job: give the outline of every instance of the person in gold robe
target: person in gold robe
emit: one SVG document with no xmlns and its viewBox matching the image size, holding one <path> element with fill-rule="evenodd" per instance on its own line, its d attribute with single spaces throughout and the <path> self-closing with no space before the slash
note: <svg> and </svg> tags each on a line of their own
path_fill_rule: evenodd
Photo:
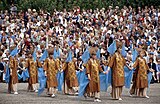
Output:
<svg viewBox="0 0 160 104">
<path fill-rule="evenodd" d="M 126 64 L 126 62 L 123 56 L 121 55 L 122 47 L 123 46 L 119 45 L 117 46 L 117 50 L 113 55 L 109 61 L 107 73 L 109 72 L 110 68 L 112 68 L 112 90 L 111 94 L 112 98 L 118 100 L 122 100 L 121 96 L 122 92 L 122 89 L 124 85 L 124 80 L 125 82 L 124 77 L 125 79 L 124 74 L 124 67 Z"/>
<path fill-rule="evenodd" d="M 72 61 L 68 62 L 63 62 L 62 71 L 64 71 L 65 74 L 64 79 L 65 77 L 64 81 L 65 79 L 64 84 L 64 93 L 66 94 L 73 95 L 77 95 L 78 93 L 77 92 L 78 82 L 76 74 L 76 71 L 78 68 L 76 64 L 77 59 L 75 58 L 73 58 Z"/>
<path fill-rule="evenodd" d="M 101 102 L 100 97 L 100 83 L 99 72 L 103 72 L 105 73 L 100 66 L 100 62 L 96 59 L 96 52 L 92 52 L 91 55 L 92 55 L 88 62 L 87 61 L 86 68 L 86 73 L 88 77 L 89 81 L 89 83 L 86 88 L 86 91 L 84 95 L 86 98 L 87 96 L 92 97 L 94 96 L 95 98 L 95 100 L 93 101 L 97 102 Z"/>
<path fill-rule="evenodd" d="M 8 91 L 10 94 L 13 90 L 14 94 L 18 94 L 17 89 L 18 77 L 17 72 L 18 64 L 18 60 L 17 56 L 13 56 L 15 57 L 11 56 L 9 57 L 10 63 L 9 61 L 10 75 L 10 79 L 8 85 Z"/>
<path fill-rule="evenodd" d="M 133 84 L 130 91 L 131 97 L 134 93 L 135 94 L 138 96 L 149 98 L 149 96 L 147 96 L 147 90 L 148 84 L 147 71 L 151 71 L 151 72 L 155 71 L 153 69 L 149 69 L 148 65 L 145 59 L 143 58 L 145 54 L 145 51 L 143 50 L 141 50 L 139 55 L 133 65 L 133 68 L 131 69 L 135 68 L 136 68 L 136 69 L 133 76 Z"/>
<path fill-rule="evenodd" d="M 33 91 L 38 92 L 37 88 L 38 78 L 38 74 L 37 67 L 42 67 L 37 65 L 41 65 L 37 63 L 40 63 L 38 61 L 34 61 L 33 56 L 32 58 L 32 53 L 30 52 L 28 56 L 28 59 L 26 59 L 25 67 L 23 68 L 28 68 L 29 73 L 28 86 L 28 91 Z"/>
<path fill-rule="evenodd" d="M 58 58 L 55 60 L 53 58 L 53 53 L 50 52 L 49 54 L 49 58 L 47 58 L 44 62 L 44 67 L 45 73 L 47 77 L 47 85 L 48 93 L 51 97 L 55 97 L 56 89 L 58 85 L 57 77 L 57 73 L 60 67 L 60 62 Z"/>
</svg>

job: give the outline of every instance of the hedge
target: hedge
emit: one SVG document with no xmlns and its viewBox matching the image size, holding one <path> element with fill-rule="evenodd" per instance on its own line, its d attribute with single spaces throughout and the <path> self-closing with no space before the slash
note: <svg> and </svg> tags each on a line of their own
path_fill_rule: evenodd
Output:
<svg viewBox="0 0 160 104">
<path fill-rule="evenodd" d="M 0 3 L 0 9 L 3 10 L 9 9 L 10 5 L 13 3 L 18 6 L 18 10 L 27 10 L 29 8 L 38 10 L 42 9 L 51 12 L 54 10 L 52 9 L 63 10 L 64 8 L 69 9 L 73 8 L 74 6 L 78 6 L 82 9 L 91 9 L 102 8 L 102 7 L 106 8 L 110 5 L 112 5 L 114 7 L 118 5 L 121 9 L 124 5 L 127 6 L 131 5 L 133 7 L 137 8 L 139 6 L 143 7 L 146 6 L 151 6 L 151 5 L 159 7 L 160 5 L 160 4 L 159 0 L 1 0 Z"/>
</svg>

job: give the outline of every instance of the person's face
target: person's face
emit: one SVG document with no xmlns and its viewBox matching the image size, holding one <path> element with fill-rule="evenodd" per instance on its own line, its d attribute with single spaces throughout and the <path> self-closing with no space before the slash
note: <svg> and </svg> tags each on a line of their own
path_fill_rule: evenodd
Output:
<svg viewBox="0 0 160 104">
<path fill-rule="evenodd" d="M 141 51 L 140 54 L 141 58 L 142 57 L 145 55 L 144 52 Z"/>
<path fill-rule="evenodd" d="M 150 59 L 149 62 L 152 63 L 152 59 Z"/>
<path fill-rule="evenodd" d="M 32 58 L 32 56 L 33 55 L 29 54 L 29 58 Z"/>
<path fill-rule="evenodd" d="M 49 56 L 51 60 L 53 57 L 53 55 L 51 54 Z"/>
<path fill-rule="evenodd" d="M 96 59 L 96 55 L 95 54 L 91 56 L 93 57 L 91 58 Z"/>
<path fill-rule="evenodd" d="M 122 49 L 120 48 L 119 47 L 117 51 L 120 53 L 121 53 Z"/>
</svg>

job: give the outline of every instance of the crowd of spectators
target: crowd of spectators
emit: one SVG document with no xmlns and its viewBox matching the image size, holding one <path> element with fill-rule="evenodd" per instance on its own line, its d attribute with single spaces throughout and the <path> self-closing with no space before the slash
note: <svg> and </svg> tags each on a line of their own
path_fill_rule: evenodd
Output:
<svg viewBox="0 0 160 104">
<path fill-rule="evenodd" d="M 38 47 L 37 55 L 41 56 L 43 52 L 46 48 L 50 48 L 59 47 L 61 55 L 67 55 L 67 49 L 71 49 L 73 52 L 75 57 L 78 59 L 80 58 L 86 47 L 93 45 L 99 47 L 101 54 L 101 58 L 107 60 L 109 54 L 107 51 L 107 47 L 115 40 L 122 41 L 125 45 L 127 53 L 126 59 L 130 60 L 132 56 L 132 49 L 137 47 L 142 48 L 146 50 L 146 59 L 148 63 L 154 63 L 157 65 L 153 67 L 150 65 L 155 71 L 153 75 L 155 81 L 159 79 L 160 73 L 160 9 L 153 6 L 149 7 L 141 8 L 142 7 L 134 8 L 130 7 L 132 6 L 120 8 L 117 5 L 114 9 L 111 5 L 106 10 L 105 8 L 92 10 L 94 9 L 84 10 L 76 7 L 68 11 L 65 9 L 62 11 L 55 10 L 51 13 L 43 10 L 37 11 L 34 9 L 29 9 L 26 11 L 17 11 L 17 7 L 13 5 L 10 10 L 0 11 L 0 52 L 1 62 L 7 60 L 9 53 L 9 49 L 11 46 L 15 46 L 19 45 L 20 52 L 19 54 L 19 58 L 27 58 L 27 53 L 35 47 Z"/>
</svg>

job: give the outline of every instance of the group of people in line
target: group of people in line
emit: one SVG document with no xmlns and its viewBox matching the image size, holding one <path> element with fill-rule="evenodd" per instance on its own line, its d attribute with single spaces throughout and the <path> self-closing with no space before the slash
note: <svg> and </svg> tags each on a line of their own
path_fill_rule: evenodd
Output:
<svg viewBox="0 0 160 104">
<path fill-rule="evenodd" d="M 55 97 L 56 92 L 57 94 L 58 81 L 57 76 L 58 72 L 63 72 L 64 70 L 64 80 L 63 85 L 62 85 L 64 94 L 75 95 L 77 95 L 79 91 L 80 84 L 78 80 L 82 80 L 77 78 L 77 76 L 76 72 L 78 71 L 82 71 L 82 72 L 86 69 L 85 73 L 88 78 L 89 82 L 85 89 L 84 96 L 85 97 L 94 97 L 96 102 L 101 102 L 100 97 L 100 80 L 99 73 L 108 74 L 110 70 L 112 70 L 111 79 L 112 83 L 111 84 L 112 88 L 111 95 L 113 99 L 122 100 L 122 90 L 125 83 L 125 77 L 124 66 L 127 66 L 129 70 L 133 70 L 135 69 L 133 76 L 133 84 L 130 91 L 130 96 L 135 95 L 148 98 L 149 98 L 147 95 L 148 81 L 147 71 L 153 72 L 155 71 L 147 65 L 149 64 L 147 63 L 145 58 L 144 57 L 146 53 L 145 50 L 141 49 L 136 49 L 138 53 L 138 57 L 137 55 L 134 63 L 130 60 L 131 61 L 126 60 L 122 54 L 122 42 L 116 41 L 116 49 L 113 54 L 108 57 L 108 60 L 103 59 L 101 60 L 98 59 L 97 54 L 98 49 L 99 48 L 95 47 L 95 44 L 91 45 L 89 49 L 88 49 L 90 57 L 85 63 L 81 60 L 85 60 L 80 58 L 78 60 L 73 56 L 73 52 L 69 48 L 67 57 L 66 57 L 62 55 L 58 56 L 57 52 L 59 51 L 59 48 L 57 48 L 58 44 L 54 48 L 50 48 L 46 49 L 47 51 L 48 57 L 47 57 L 42 61 L 39 60 L 38 51 L 36 55 L 36 61 L 33 54 L 35 52 L 31 49 L 29 53 L 28 51 L 28 55 L 27 59 L 19 58 L 18 53 L 18 49 L 17 52 L 16 51 L 14 55 L 11 55 L 14 50 L 17 47 L 10 47 L 11 53 L 8 60 L 4 59 L 5 71 L 8 70 L 10 75 L 8 85 L 8 91 L 9 93 L 14 92 L 14 94 L 18 94 L 17 89 L 18 78 L 17 69 L 20 68 L 20 70 L 24 71 L 28 70 L 29 74 L 29 78 L 27 79 L 28 83 L 28 91 L 31 91 L 38 92 L 38 90 L 37 85 L 39 76 L 38 68 L 42 68 L 44 70 L 42 70 L 45 75 L 47 80 L 46 82 L 47 94 L 51 96 L 51 97 Z M 103 66 L 108 66 L 107 70 L 104 70 Z"/>
<path fill-rule="evenodd" d="M 101 78 L 99 77 L 102 73 L 108 76 L 111 72 L 111 81 L 110 83 L 112 87 L 111 95 L 113 99 L 122 100 L 122 91 L 125 84 L 125 74 L 124 67 L 126 67 L 133 72 L 133 79 L 128 83 L 132 83 L 130 94 L 131 96 L 135 95 L 149 98 L 146 92 L 149 84 L 148 79 L 151 79 L 148 75 L 151 71 L 152 78 L 151 83 L 159 83 L 160 79 L 160 26 L 160 13 L 159 9 L 152 6 L 149 7 L 145 6 L 144 8 L 140 7 L 136 8 L 128 7 L 124 6 L 123 8 L 109 6 L 108 8 L 84 10 L 79 7 L 76 7 L 68 11 L 65 8 L 62 12 L 55 9 L 52 13 L 43 10 L 37 11 L 34 9 L 29 9 L 25 11 L 18 11 L 11 12 L 7 10 L 0 12 L 0 71 L 1 81 L 6 81 L 8 84 L 8 93 L 14 92 L 14 94 L 18 94 L 17 87 L 18 80 L 22 80 L 21 76 L 23 75 L 24 80 L 28 82 L 28 91 L 39 92 L 42 86 L 47 88 L 48 95 L 55 97 L 58 87 L 63 90 L 64 94 L 78 95 L 81 91 L 85 97 L 94 97 L 96 102 L 101 102 L 100 98 L 101 84 Z M 86 81 L 88 82 L 83 93 L 82 88 L 83 78 L 87 78 Z M 77 76 L 77 72 L 85 73 L 83 77 Z M 46 77 L 46 86 L 41 83 Z M 65 80 L 58 81 L 60 80 L 58 75 L 62 75 L 61 78 Z M 24 79 L 24 75 L 28 73 Z M 39 87 L 38 89 L 37 83 L 39 83 Z"/>
</svg>

